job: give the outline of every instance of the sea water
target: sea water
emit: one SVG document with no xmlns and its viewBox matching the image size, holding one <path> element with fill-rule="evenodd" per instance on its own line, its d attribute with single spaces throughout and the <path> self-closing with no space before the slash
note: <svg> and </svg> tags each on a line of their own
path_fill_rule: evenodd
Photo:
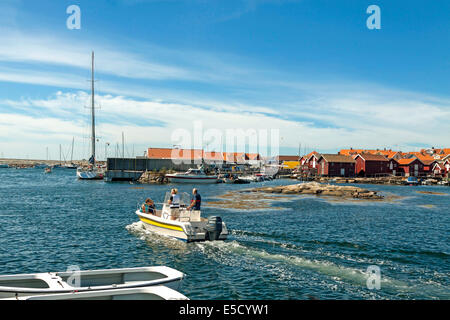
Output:
<svg viewBox="0 0 450 320">
<path fill-rule="evenodd" d="M 268 208 L 219 208 L 207 205 L 226 192 L 244 188 L 297 183 L 291 180 L 281 180 L 243 185 L 218 184 L 198 187 L 203 201 L 202 216 L 220 215 L 230 230 L 229 240 L 222 242 L 186 243 L 154 234 L 145 230 L 135 214 L 136 206 L 150 196 L 155 202 L 162 202 L 166 193 L 173 185 L 147 185 L 77 180 L 74 170 L 56 169 L 50 174 L 44 174 L 41 169 L 0 169 L 0 274 L 8 274 L 63 271 L 69 266 L 77 265 L 82 269 L 117 268 L 163 265 L 177 269 L 187 274 L 180 291 L 192 299 L 450 299 L 450 188 L 443 186 L 399 186 L 367 185 L 361 186 L 394 197 L 389 201 L 336 201 L 327 197 L 304 196 L 285 196 L 266 204 Z M 370 266 L 380 268 L 379 290 L 368 284 L 370 275 L 367 271 Z M 181 192 L 190 192 L 194 185 L 176 185 Z M 443 194 L 423 194 L 416 191 L 432 191 Z"/>
</svg>

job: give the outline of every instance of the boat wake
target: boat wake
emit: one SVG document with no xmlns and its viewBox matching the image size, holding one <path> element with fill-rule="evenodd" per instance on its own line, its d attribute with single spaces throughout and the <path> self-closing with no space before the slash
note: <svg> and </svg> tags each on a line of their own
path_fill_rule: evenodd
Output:
<svg viewBox="0 0 450 320">
<path fill-rule="evenodd" d="M 332 262 L 325 260 L 308 259 L 298 255 L 287 255 L 270 253 L 262 249 L 251 248 L 236 241 L 231 241 L 227 242 L 213 242 L 197 243 L 197 245 L 203 253 L 215 259 L 220 263 L 231 264 L 243 264 L 257 268 L 263 266 L 266 270 L 272 268 L 277 271 L 280 267 L 296 268 L 313 271 L 313 272 L 324 275 L 337 282 L 347 283 L 367 289 L 367 282 L 369 278 L 369 274 L 365 270 L 338 265 Z M 381 291 L 388 292 L 400 297 L 405 296 L 410 296 L 416 293 L 420 293 L 432 299 L 448 299 L 450 294 L 445 286 L 438 283 L 423 282 L 413 283 L 402 281 L 382 275 L 380 284 Z M 365 269 L 369 264 L 365 264 Z"/>
<path fill-rule="evenodd" d="M 144 223 L 140 221 L 138 221 L 124 227 L 131 233 L 135 235 L 141 240 L 154 243 L 162 243 L 171 247 L 175 245 L 182 246 L 186 247 L 186 243 L 183 242 L 168 236 L 162 235 L 151 231 L 145 228 Z"/>
</svg>

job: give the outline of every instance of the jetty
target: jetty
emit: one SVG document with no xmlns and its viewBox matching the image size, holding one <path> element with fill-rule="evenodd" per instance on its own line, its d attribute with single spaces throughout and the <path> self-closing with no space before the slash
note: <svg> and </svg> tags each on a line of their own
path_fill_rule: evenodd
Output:
<svg viewBox="0 0 450 320">
<path fill-rule="evenodd" d="M 29 159 L 9 159 L 3 158 L 5 159 L 0 159 L 0 164 L 7 164 L 11 168 L 25 169 L 26 168 L 32 168 L 39 165 L 45 165 L 51 167 L 51 166 L 60 165 L 67 163 L 68 162 L 57 160 L 51 160 Z M 71 162 L 77 166 L 83 167 L 84 166 L 88 166 L 88 160 L 75 160 Z M 100 165 L 104 165 L 106 163 L 101 161 L 97 163 Z"/>
</svg>

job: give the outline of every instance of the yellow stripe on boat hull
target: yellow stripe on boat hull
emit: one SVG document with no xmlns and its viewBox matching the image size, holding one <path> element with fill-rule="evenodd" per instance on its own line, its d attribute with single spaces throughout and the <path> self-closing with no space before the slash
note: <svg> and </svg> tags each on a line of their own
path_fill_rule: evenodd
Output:
<svg viewBox="0 0 450 320">
<path fill-rule="evenodd" d="M 144 222 L 145 223 L 156 226 L 168 229 L 184 232 L 182 228 L 181 227 L 168 224 L 161 223 L 151 220 L 141 217 L 140 216 L 140 220 Z"/>
</svg>

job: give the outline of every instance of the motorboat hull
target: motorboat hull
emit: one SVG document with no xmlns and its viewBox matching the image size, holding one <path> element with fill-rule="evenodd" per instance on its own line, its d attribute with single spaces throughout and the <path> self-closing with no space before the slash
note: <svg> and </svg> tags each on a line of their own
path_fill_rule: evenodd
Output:
<svg viewBox="0 0 450 320">
<path fill-rule="evenodd" d="M 162 266 L 160 267 L 126 268 L 122 269 L 94 270 L 74 272 L 43 273 L 0 276 L 0 299 L 7 298 L 42 295 L 71 293 L 75 291 L 80 292 L 86 292 L 100 290 L 125 289 L 151 286 L 158 285 L 164 285 L 176 290 L 179 288 L 181 281 L 184 277 L 184 274 L 172 268 Z M 78 275 L 81 282 L 79 286 L 73 286 L 69 283 Z"/>
<path fill-rule="evenodd" d="M 194 176 L 175 174 L 167 174 L 166 177 L 169 181 L 171 183 L 179 183 L 200 184 L 213 184 L 217 183 L 219 177 L 215 176 Z"/>
<path fill-rule="evenodd" d="M 96 171 L 77 171 L 77 175 L 78 179 L 83 180 L 102 180 L 104 175 Z"/>
<path fill-rule="evenodd" d="M 31 296 L 12 298 L 4 299 L 7 300 L 189 300 L 186 296 L 172 289 L 165 286 L 153 286 L 149 287 L 120 289 L 105 290 L 84 292 L 77 292 L 45 295 Z"/>
<path fill-rule="evenodd" d="M 145 228 L 150 231 L 161 235 L 171 237 L 186 242 L 206 241 L 209 240 L 209 236 L 205 229 L 207 223 L 207 219 L 202 219 L 199 214 L 197 219 L 190 220 L 185 222 L 166 219 L 155 215 L 142 213 L 139 209 L 135 212 L 143 223 Z M 217 240 L 226 240 L 228 235 L 228 231 L 224 222 L 222 224 L 222 230 Z"/>
</svg>

